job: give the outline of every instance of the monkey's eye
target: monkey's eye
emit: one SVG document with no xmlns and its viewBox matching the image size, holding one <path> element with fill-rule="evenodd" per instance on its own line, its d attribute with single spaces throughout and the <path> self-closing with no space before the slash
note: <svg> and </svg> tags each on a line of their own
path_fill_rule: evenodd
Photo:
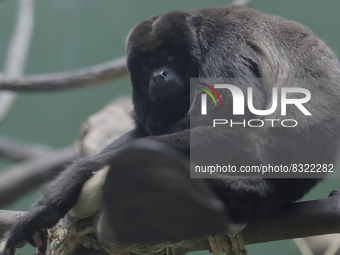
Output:
<svg viewBox="0 0 340 255">
<path fill-rule="evenodd" d="M 172 54 L 173 55 L 169 55 L 168 60 L 171 61 L 175 61 L 177 58 L 177 56 Z"/>
<path fill-rule="evenodd" d="M 143 66 L 143 68 L 147 70 L 148 69 L 152 67 L 152 62 L 150 61 L 144 61 Z"/>
</svg>

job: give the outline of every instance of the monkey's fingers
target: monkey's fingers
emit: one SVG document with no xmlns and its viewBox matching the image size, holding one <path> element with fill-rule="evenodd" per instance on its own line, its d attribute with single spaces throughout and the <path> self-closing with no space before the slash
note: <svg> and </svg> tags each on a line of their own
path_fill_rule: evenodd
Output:
<svg viewBox="0 0 340 255">
<path fill-rule="evenodd" d="M 7 244 L 7 240 L 5 241 L 3 241 L 0 246 L 0 255 L 15 255 L 15 247 L 9 247 Z"/>
<path fill-rule="evenodd" d="M 39 236 L 40 242 L 36 251 L 35 250 L 35 255 L 42 255 L 46 253 L 47 247 L 48 234 L 47 230 L 43 230 L 39 232 Z"/>
<path fill-rule="evenodd" d="M 23 235 L 23 232 L 17 231 L 16 234 L 13 234 L 13 231 L 7 234 L 8 235 L 7 239 L 5 239 L 1 245 L 0 250 L 0 255 L 15 255 L 16 248 L 20 248 L 24 247 L 27 243 L 34 247 L 41 247 L 45 244 L 44 243 L 40 236 L 41 236 L 40 232 L 36 232 L 36 233 L 32 235 L 28 235 L 25 240 L 21 241 L 19 241 Z M 48 240 L 46 238 L 42 238 L 44 239 Z"/>
<path fill-rule="evenodd" d="M 47 249 L 47 243 L 48 235 L 47 230 L 39 230 L 39 231 L 34 234 L 34 235 L 27 238 L 27 240 L 30 244 L 32 246 L 37 248 L 35 252 L 35 255 L 40 255 L 45 253 Z"/>
<path fill-rule="evenodd" d="M 0 255 L 15 255 L 16 248 L 20 248 L 27 244 L 27 240 L 25 240 L 26 234 L 15 227 L 14 228 L 10 230 L 11 231 L 7 233 L 6 236 L 1 244 L 0 249 Z"/>
<path fill-rule="evenodd" d="M 49 212 L 40 208 L 29 211 L 26 215 L 19 220 L 9 232 L 7 232 L 3 242 L 0 248 L 0 255 L 15 255 L 15 249 L 23 247 L 28 241 L 33 247 L 37 247 L 43 254 L 46 250 L 47 242 L 47 235 L 46 228 L 43 229 L 41 225 L 46 225 L 44 218 Z"/>
</svg>

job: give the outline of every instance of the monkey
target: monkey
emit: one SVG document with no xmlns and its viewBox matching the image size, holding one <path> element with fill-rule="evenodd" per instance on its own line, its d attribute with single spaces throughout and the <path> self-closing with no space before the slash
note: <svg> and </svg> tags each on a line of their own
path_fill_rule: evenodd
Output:
<svg viewBox="0 0 340 255">
<path fill-rule="evenodd" d="M 335 164 L 337 159 L 340 124 L 340 88 L 337 82 L 340 77 L 340 65 L 334 52 L 308 28 L 296 22 L 241 6 L 220 6 L 194 10 L 174 11 L 154 16 L 136 25 L 128 35 L 126 43 L 127 64 L 133 89 L 132 96 L 134 108 L 133 113 L 135 128 L 116 140 L 97 155 L 77 160 L 48 185 L 42 195 L 27 214 L 7 233 L 1 247 L 0 255 L 13 255 L 18 244 L 26 241 L 38 247 L 36 254 L 46 253 L 46 229 L 51 228 L 76 204 L 84 183 L 105 166 L 109 166 L 108 179 L 110 174 L 118 178 L 114 184 L 124 189 L 120 182 L 126 181 L 129 188 L 133 189 L 138 176 L 145 171 L 146 176 L 159 176 L 165 184 L 167 176 L 161 173 L 162 164 L 171 168 L 175 173 L 188 173 L 191 149 L 202 153 L 198 158 L 205 157 L 207 144 L 199 142 L 207 133 L 211 134 L 207 142 L 224 144 L 224 149 L 219 151 L 220 158 L 236 166 L 261 164 L 284 165 L 295 163 L 320 163 Z M 190 91 L 190 78 L 273 79 L 275 83 L 255 82 L 247 85 L 254 88 L 253 105 L 263 110 L 267 109 L 273 100 L 271 88 L 298 87 L 310 90 L 312 98 L 308 104 L 308 110 L 313 116 L 306 116 L 294 105 L 289 105 L 285 116 L 280 115 L 279 108 L 270 115 L 274 119 L 299 119 L 299 125 L 288 129 L 277 124 L 272 127 L 214 129 L 210 126 L 200 124 L 199 119 L 190 126 L 190 116 L 201 109 L 197 102 L 201 94 Z M 215 209 L 227 214 L 226 227 L 232 236 L 248 223 L 301 198 L 323 179 L 319 178 L 212 178 L 189 182 L 199 190 L 202 195 L 209 197 L 217 203 Z M 227 109 L 233 109 L 233 102 L 230 92 L 224 91 L 221 96 Z M 117 189 L 106 183 L 106 195 L 110 194 L 123 203 L 124 198 L 119 198 Z M 247 120 L 260 118 L 247 109 L 243 117 Z M 155 161 L 156 168 L 148 155 L 163 158 L 165 163 Z M 157 234 L 153 233 L 150 239 L 135 236 L 136 241 L 152 241 Z M 237 87 L 242 91 L 248 90 L 245 83 L 238 83 Z M 214 115 L 213 102 L 208 102 L 207 109 Z M 300 84 L 290 83 L 292 79 L 308 80 Z M 150 179 L 141 180 L 144 186 L 152 185 Z M 232 118 L 231 110 L 226 110 L 225 115 Z M 194 143 L 190 143 L 190 137 L 197 137 Z M 177 218 L 181 217 L 181 211 L 175 211 Z M 175 237 L 164 235 L 165 239 Z M 140 235 L 148 236 L 148 231 Z M 187 205 L 181 201 L 181 206 Z"/>
</svg>

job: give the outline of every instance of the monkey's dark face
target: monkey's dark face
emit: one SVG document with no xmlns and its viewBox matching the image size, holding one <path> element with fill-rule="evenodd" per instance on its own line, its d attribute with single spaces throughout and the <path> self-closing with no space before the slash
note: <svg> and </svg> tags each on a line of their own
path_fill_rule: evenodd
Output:
<svg viewBox="0 0 340 255">
<path fill-rule="evenodd" d="M 147 58 L 144 60 L 143 67 L 145 70 L 147 76 L 149 76 L 149 96 L 151 100 L 158 104 L 168 103 L 177 99 L 180 98 L 183 93 L 185 94 L 187 89 L 187 84 L 190 77 L 188 77 L 185 71 L 189 63 L 186 63 L 186 59 L 183 60 L 177 53 L 167 50 L 163 50 L 153 58 Z"/>
<path fill-rule="evenodd" d="M 165 126 L 170 126 L 177 121 L 185 116 L 189 110 L 190 100 L 190 77 L 197 77 L 191 58 L 187 52 L 164 47 L 152 52 L 144 52 L 140 54 L 128 55 L 128 67 L 130 72 L 133 89 L 133 97 L 135 108 L 135 113 L 138 120 L 150 133 L 156 134 L 158 129 L 164 129 Z"/>
<path fill-rule="evenodd" d="M 185 98 L 189 101 L 189 88 L 190 76 L 192 76 L 190 58 L 185 52 L 176 51 L 164 48 L 159 50 L 155 53 L 145 53 L 137 57 L 131 58 L 128 59 L 128 65 L 132 77 L 136 77 L 136 81 L 132 83 L 135 91 L 145 92 L 143 94 L 150 100 L 158 105 L 164 105 Z"/>
</svg>

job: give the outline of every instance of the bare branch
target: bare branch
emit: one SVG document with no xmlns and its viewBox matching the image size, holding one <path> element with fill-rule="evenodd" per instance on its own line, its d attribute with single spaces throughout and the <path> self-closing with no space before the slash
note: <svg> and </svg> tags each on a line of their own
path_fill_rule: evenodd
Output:
<svg viewBox="0 0 340 255">
<path fill-rule="evenodd" d="M 274 212 L 262 219 L 251 223 L 242 231 L 243 237 L 246 245 L 251 244 L 305 237 L 310 236 L 327 234 L 340 232 L 340 191 L 333 191 L 327 199 L 296 203 L 291 204 Z M 192 251 L 206 250 L 210 249 L 209 243 L 205 240 L 198 240 L 198 242 L 189 247 L 185 247 L 182 249 L 176 250 L 176 254 L 185 254 Z"/>
<path fill-rule="evenodd" d="M 4 234 L 23 216 L 26 212 L 16 211 L 12 211 L 0 210 L 0 239 L 3 238 Z"/>
<path fill-rule="evenodd" d="M 52 74 L 34 75 L 30 75 L 15 79 L 5 76 L 0 87 L 1 90 L 7 90 L 21 92 L 38 92 L 47 91 L 66 90 L 70 89 L 81 88 L 92 85 L 116 79 L 126 76 L 128 73 L 126 65 L 126 58 L 122 57 L 114 60 L 97 65 L 71 71 Z"/>
<path fill-rule="evenodd" d="M 329 233 L 340 233 L 340 192 L 334 190 L 329 197 L 325 199 L 291 204 L 273 213 L 258 221 L 251 223 L 242 231 L 245 244 L 251 244 L 281 240 L 286 239 L 298 238 Z M 0 211 L 0 238 L 8 228 L 17 220 L 16 217 L 21 216 L 23 212 Z M 185 254 L 192 251 L 206 250 L 210 250 L 209 242 L 205 239 L 197 239 L 197 242 L 193 241 L 192 244 L 185 247 L 176 249 L 176 254 Z"/>
<path fill-rule="evenodd" d="M 11 166 L 2 172 L 0 174 L 0 207 L 8 204 L 29 190 L 49 180 L 62 170 L 63 170 L 66 165 L 76 158 L 76 153 L 72 147 L 68 147 L 63 149 L 45 152 L 40 154 L 40 156 L 26 160 Z"/>
<path fill-rule="evenodd" d="M 6 159 L 14 161 L 19 161 L 23 160 L 40 155 L 42 153 L 47 152 L 52 150 L 53 149 L 49 147 L 41 144 L 29 143 L 19 141 L 5 137 L 0 135 L 0 157 L 6 158 Z"/>
<path fill-rule="evenodd" d="M 16 26 L 10 42 L 8 53 L 6 58 L 4 72 L 8 78 L 16 78 L 21 76 L 25 68 L 30 43 L 34 25 L 34 6 L 35 0 L 20 0 L 18 3 L 18 13 Z M 13 105 L 16 98 L 16 94 L 12 92 L 2 92 L 0 95 L 0 123 L 2 123 L 8 114 Z"/>
<path fill-rule="evenodd" d="M 333 191 L 328 198 L 320 200 L 310 201 L 291 204 L 281 209 L 261 220 L 259 220 L 248 225 L 243 232 L 243 236 L 247 244 L 266 242 L 280 240 L 327 234 L 340 232 L 340 191 Z"/>
</svg>

